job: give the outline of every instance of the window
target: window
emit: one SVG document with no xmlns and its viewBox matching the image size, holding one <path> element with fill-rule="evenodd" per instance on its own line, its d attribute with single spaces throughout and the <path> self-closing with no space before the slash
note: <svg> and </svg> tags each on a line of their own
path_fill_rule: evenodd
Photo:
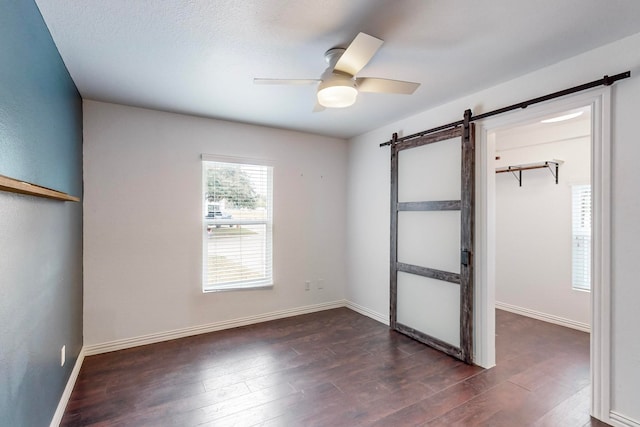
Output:
<svg viewBox="0 0 640 427">
<path fill-rule="evenodd" d="M 212 291 L 273 286 L 272 249 L 272 200 L 273 174 L 271 166 L 226 161 L 216 161 L 203 154 L 203 251 L 204 255 L 203 270 L 203 291 Z"/>
<path fill-rule="evenodd" d="M 574 185 L 572 188 L 572 283 L 573 289 L 589 291 L 591 286 L 591 185 Z"/>
</svg>

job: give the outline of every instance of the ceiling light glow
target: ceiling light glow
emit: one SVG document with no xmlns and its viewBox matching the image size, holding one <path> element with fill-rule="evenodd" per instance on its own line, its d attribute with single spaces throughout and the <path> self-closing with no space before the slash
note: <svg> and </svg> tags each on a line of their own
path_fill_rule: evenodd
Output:
<svg viewBox="0 0 640 427">
<path fill-rule="evenodd" d="M 583 114 L 583 111 L 577 111 L 579 112 L 569 113 L 571 114 L 566 114 L 548 119 L 542 120 L 541 123 L 554 123 L 569 120 L 577 117 Z"/>
</svg>

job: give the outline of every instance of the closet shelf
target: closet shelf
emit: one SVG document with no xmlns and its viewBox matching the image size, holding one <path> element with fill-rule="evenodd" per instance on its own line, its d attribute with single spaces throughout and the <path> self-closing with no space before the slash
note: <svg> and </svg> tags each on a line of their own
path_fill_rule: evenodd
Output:
<svg viewBox="0 0 640 427">
<path fill-rule="evenodd" d="M 555 179 L 555 183 L 558 184 L 559 167 L 564 161 L 555 159 L 550 161 L 545 161 L 527 164 L 508 166 L 504 167 L 496 168 L 496 173 L 503 173 L 508 172 L 512 173 L 519 183 L 520 188 L 522 185 L 522 171 L 526 170 L 541 169 L 545 168 L 549 170 Z"/>
<path fill-rule="evenodd" d="M 68 194 L 19 180 L 1 175 L 0 176 L 0 190 L 10 192 L 23 194 L 52 199 L 63 201 L 69 201 L 80 202 L 79 198 Z"/>
</svg>

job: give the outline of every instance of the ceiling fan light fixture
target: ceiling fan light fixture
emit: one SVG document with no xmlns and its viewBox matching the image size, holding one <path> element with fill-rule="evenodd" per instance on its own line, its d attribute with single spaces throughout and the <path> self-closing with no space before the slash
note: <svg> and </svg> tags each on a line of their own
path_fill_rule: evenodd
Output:
<svg viewBox="0 0 640 427">
<path fill-rule="evenodd" d="M 317 95 L 318 103 L 327 108 L 343 108 L 348 107 L 354 104 L 356 100 L 358 92 L 355 86 L 355 83 L 351 77 L 335 75 L 332 78 L 325 80 L 319 85 Z"/>
</svg>

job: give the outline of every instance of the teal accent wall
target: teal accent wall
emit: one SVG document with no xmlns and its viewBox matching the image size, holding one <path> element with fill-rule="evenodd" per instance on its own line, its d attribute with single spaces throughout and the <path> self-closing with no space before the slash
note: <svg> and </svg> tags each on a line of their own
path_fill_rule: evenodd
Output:
<svg viewBox="0 0 640 427">
<path fill-rule="evenodd" d="M 62 202 L 0 191 L 0 426 L 46 426 L 50 423 L 82 346 L 82 203 Z M 0 174 L 51 188 L 82 197 L 82 100 L 64 64 L 34 1 L 30 0 L 0 0 Z M 61 348 L 65 344 L 67 356 L 65 364 L 61 366 Z"/>
</svg>

